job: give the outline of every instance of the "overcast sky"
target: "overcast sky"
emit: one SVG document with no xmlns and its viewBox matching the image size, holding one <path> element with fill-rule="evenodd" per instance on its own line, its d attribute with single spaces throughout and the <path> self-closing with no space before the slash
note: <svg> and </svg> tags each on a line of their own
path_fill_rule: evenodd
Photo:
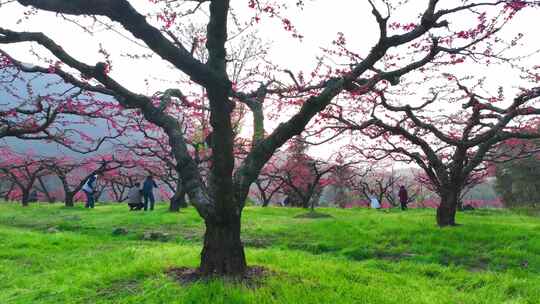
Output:
<svg viewBox="0 0 540 304">
<path fill-rule="evenodd" d="M 328 47 L 337 36 L 337 32 L 343 32 L 348 39 L 350 48 L 361 54 L 366 54 L 374 45 L 378 36 L 378 29 L 367 1 L 351 0 L 321 0 L 317 1 L 306 1 L 305 9 L 301 11 L 295 8 L 284 12 L 305 38 L 301 41 L 292 38 L 290 34 L 283 31 L 281 23 L 277 20 L 267 20 L 258 25 L 259 35 L 266 41 L 272 41 L 268 59 L 295 72 L 311 70 L 316 62 L 316 56 L 321 54 L 320 47 Z M 27 9 L 13 2 L 0 7 L 0 27 L 16 30 L 35 31 L 43 31 L 61 45 L 70 53 L 80 60 L 92 65 L 99 61 L 104 61 L 98 51 L 100 42 L 111 52 L 114 65 L 112 75 L 123 84 L 134 91 L 146 94 L 152 94 L 157 91 L 166 88 L 168 84 L 158 81 L 150 82 L 150 87 L 146 87 L 144 80 L 153 77 L 167 79 L 174 79 L 182 76 L 178 71 L 168 68 L 167 64 L 159 59 L 134 62 L 119 55 L 127 53 L 150 53 L 147 49 L 114 32 L 104 30 L 92 37 L 74 24 L 55 17 L 52 13 L 42 12 L 18 23 Z M 540 41 L 537 37 L 538 17 L 538 10 L 532 10 L 521 15 L 501 34 L 506 37 L 512 37 L 519 32 L 524 32 L 527 45 L 520 46 L 519 51 L 524 54 L 540 49 Z M 504 66 L 493 67 L 488 70 L 479 66 L 459 67 L 455 72 L 468 73 L 482 73 L 489 74 L 493 85 L 504 85 L 510 90 L 519 84 L 518 74 Z M 425 8 L 427 1 L 413 0 L 393 14 L 390 22 L 397 21 L 404 23 L 417 21 L 417 17 Z M 0 46 L 18 59 L 29 62 L 36 62 L 36 57 L 29 52 L 28 44 Z M 476 20 L 472 18 L 449 18 L 452 30 L 470 27 Z M 241 16 L 252 14 L 247 5 L 248 0 L 233 0 L 232 5 Z M 152 8 L 147 0 L 135 0 L 131 3 L 142 12 Z M 439 1 L 448 6 L 455 4 L 456 0 Z M 318 154 L 325 154 L 329 148 L 316 148 Z M 537 56 L 529 60 L 533 62 L 539 62 Z M 38 53 L 45 54 L 37 48 Z"/>
<path fill-rule="evenodd" d="M 349 0 L 340 0 L 337 6 L 336 1 L 321 0 L 317 1 L 307 1 L 304 10 L 290 9 L 284 13 L 293 23 L 305 38 L 301 41 L 292 38 L 290 34 L 282 30 L 282 25 L 277 19 L 265 20 L 256 26 L 261 36 L 265 41 L 272 41 L 269 60 L 294 71 L 311 70 L 316 60 L 316 56 L 321 54 L 320 47 L 328 47 L 337 36 L 337 32 L 343 32 L 347 38 L 350 48 L 361 54 L 366 54 L 373 46 L 378 36 L 378 29 L 367 1 Z M 148 53 L 149 51 L 113 32 L 104 30 L 91 37 L 75 25 L 55 17 L 53 13 L 43 12 L 17 23 L 28 9 L 16 3 L 10 3 L 0 7 L 1 27 L 17 30 L 43 31 L 76 57 L 90 64 L 103 60 L 98 51 L 100 42 L 111 52 L 115 66 L 113 75 L 134 90 L 140 89 L 145 78 L 150 75 L 174 77 L 169 70 L 164 70 L 160 60 L 150 62 L 144 60 L 138 64 L 118 55 L 130 52 Z M 536 35 L 538 9 L 520 14 L 505 31 L 504 35 L 509 37 L 520 31 L 530 35 Z M 425 1 L 416 0 L 393 12 L 390 22 L 395 21 L 404 23 L 417 21 L 417 17 L 425 8 Z M 32 62 L 36 59 L 28 51 L 28 45 L 1 46 L 8 50 L 16 50 L 16 57 Z M 469 27 L 476 22 L 474 18 L 461 18 L 450 18 L 452 31 Z M 233 7 L 243 16 L 250 16 L 254 13 L 247 8 L 247 0 L 232 1 Z M 152 7 L 147 0 L 130 1 L 142 12 L 147 12 Z M 529 50 L 540 49 L 540 39 L 526 39 L 530 44 L 525 47 Z M 445 0 L 440 2 L 449 6 L 456 0 Z"/>
</svg>

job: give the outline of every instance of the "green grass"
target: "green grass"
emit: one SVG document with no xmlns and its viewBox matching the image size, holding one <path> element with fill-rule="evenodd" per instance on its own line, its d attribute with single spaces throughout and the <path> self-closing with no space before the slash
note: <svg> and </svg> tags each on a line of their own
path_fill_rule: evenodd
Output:
<svg viewBox="0 0 540 304">
<path fill-rule="evenodd" d="M 2 203 L 0 207 L 0 303 L 319 303 L 540 303 L 540 218 L 506 211 L 482 210 L 458 215 L 459 227 L 440 229 L 435 226 L 433 210 L 390 211 L 322 209 L 317 210 L 332 216 L 327 218 L 308 218 L 296 217 L 307 212 L 296 209 L 248 207 L 243 214 L 243 235 L 249 265 L 261 265 L 273 271 L 257 289 L 219 280 L 182 286 L 163 273 L 170 267 L 197 267 L 204 224 L 192 208 L 177 214 L 167 213 L 165 205 L 159 205 L 154 213 L 128 212 L 126 205 L 98 205 L 93 211 L 78 207 L 69 209 L 56 205 L 33 205 L 28 208 Z M 168 232 L 172 236 L 168 242 L 145 241 L 140 238 L 147 231 Z M 125 228 L 129 232 L 124 235 L 113 235 L 114 228 Z"/>
</svg>

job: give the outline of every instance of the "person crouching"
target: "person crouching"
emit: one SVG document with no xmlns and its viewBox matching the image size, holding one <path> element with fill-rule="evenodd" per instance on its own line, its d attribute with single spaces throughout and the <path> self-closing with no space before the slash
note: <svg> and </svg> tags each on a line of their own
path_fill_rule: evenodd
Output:
<svg viewBox="0 0 540 304">
<path fill-rule="evenodd" d="M 142 191 L 140 188 L 140 183 L 135 183 L 133 187 L 129 189 L 128 196 L 128 205 L 130 209 L 130 211 L 135 210 L 140 210 L 145 206 L 142 202 Z"/>
</svg>

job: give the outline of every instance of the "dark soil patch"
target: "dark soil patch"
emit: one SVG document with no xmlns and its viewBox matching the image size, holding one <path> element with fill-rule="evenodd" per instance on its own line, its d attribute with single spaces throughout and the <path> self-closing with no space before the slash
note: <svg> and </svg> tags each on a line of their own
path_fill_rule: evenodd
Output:
<svg viewBox="0 0 540 304">
<path fill-rule="evenodd" d="M 423 273 L 426 277 L 431 278 L 439 277 L 441 275 L 440 271 L 436 270 L 426 270 L 424 271 L 423 272 Z"/>
<path fill-rule="evenodd" d="M 113 229 L 112 234 L 114 236 L 124 235 L 128 234 L 128 230 L 125 228 L 120 227 Z"/>
<path fill-rule="evenodd" d="M 203 238 L 204 232 L 200 230 L 186 230 L 181 232 L 181 237 L 188 241 L 201 241 Z"/>
<path fill-rule="evenodd" d="M 297 218 L 309 218 L 313 219 L 318 218 L 331 218 L 334 216 L 330 216 L 332 215 L 316 212 L 307 212 L 309 213 L 301 214 L 294 217 Z"/>
<path fill-rule="evenodd" d="M 375 257 L 382 260 L 395 261 L 400 261 L 404 259 L 411 258 L 415 257 L 417 255 L 413 253 L 404 252 L 400 253 L 384 252 L 379 251 L 375 253 Z"/>
<path fill-rule="evenodd" d="M 244 246 L 256 248 L 266 248 L 268 247 L 273 243 L 269 240 L 265 239 L 249 238 L 245 238 L 243 241 Z"/>
<path fill-rule="evenodd" d="M 271 271 L 261 266 L 250 266 L 244 275 L 239 277 L 222 277 L 215 275 L 206 275 L 200 272 L 198 268 L 190 268 L 186 267 L 172 268 L 166 270 L 166 274 L 182 285 L 187 285 L 199 282 L 207 282 L 211 280 L 221 279 L 229 283 L 239 283 L 249 288 L 255 289 L 261 286 L 264 279 L 272 274 Z"/>
<path fill-rule="evenodd" d="M 149 241 L 154 241 L 167 242 L 171 239 L 171 235 L 169 233 L 158 231 L 147 231 L 143 233 L 144 234 L 140 237 L 142 240 Z"/>
<path fill-rule="evenodd" d="M 46 232 L 52 234 L 59 233 L 60 231 L 61 230 L 57 227 L 51 227 L 47 229 Z"/>
<path fill-rule="evenodd" d="M 97 293 L 100 298 L 110 299 L 114 298 L 120 294 L 129 294 L 134 295 L 140 292 L 140 283 L 136 280 L 120 280 L 122 281 L 117 281 L 110 283 L 108 287 L 104 288 L 98 289 Z"/>
<path fill-rule="evenodd" d="M 67 221 L 81 221 L 81 217 L 77 215 L 70 215 L 68 216 L 64 216 L 63 219 Z"/>
<path fill-rule="evenodd" d="M 483 272 L 488 270 L 489 266 L 489 260 L 485 258 L 480 258 L 472 265 L 467 269 L 470 270 L 468 271 L 477 273 L 478 272 Z"/>
<path fill-rule="evenodd" d="M 309 252 L 313 254 L 321 254 L 328 253 L 337 252 L 341 250 L 341 247 L 323 243 L 304 243 L 301 241 L 296 242 L 286 245 L 288 246 L 286 247 L 294 250 L 301 250 Z"/>
</svg>

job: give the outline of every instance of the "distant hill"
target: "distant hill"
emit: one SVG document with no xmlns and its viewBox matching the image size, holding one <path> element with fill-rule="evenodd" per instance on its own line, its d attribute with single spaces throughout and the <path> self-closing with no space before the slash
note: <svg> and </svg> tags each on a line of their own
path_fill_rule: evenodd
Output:
<svg viewBox="0 0 540 304">
<path fill-rule="evenodd" d="M 32 99 L 41 96 L 53 94 L 61 94 L 73 88 L 73 86 L 65 83 L 57 76 L 53 74 L 47 74 L 21 73 L 17 75 L 22 79 L 18 79 L 11 81 L 5 81 L 13 79 L 9 75 L 14 71 L 0 70 L 0 86 L 0 108 L 8 108 L 21 102 L 14 100 L 13 95 L 17 95 L 22 99 Z M 6 145 L 18 152 L 23 152 L 30 149 L 44 156 L 52 156 L 61 154 L 76 157 L 82 156 L 80 154 L 72 151 L 56 143 L 36 140 L 23 140 L 15 138 L 5 138 L 0 141 L 0 145 Z M 102 120 L 95 119 L 95 125 L 89 125 L 80 118 L 74 115 L 69 115 L 69 117 L 64 116 L 66 120 L 74 122 L 68 127 L 81 131 L 93 138 L 98 138 L 104 135 L 109 134 L 106 122 Z M 114 144 L 103 144 L 101 151 L 110 151 L 114 149 Z M 96 93 L 95 98 L 103 100 L 113 100 L 112 97 Z"/>
</svg>

